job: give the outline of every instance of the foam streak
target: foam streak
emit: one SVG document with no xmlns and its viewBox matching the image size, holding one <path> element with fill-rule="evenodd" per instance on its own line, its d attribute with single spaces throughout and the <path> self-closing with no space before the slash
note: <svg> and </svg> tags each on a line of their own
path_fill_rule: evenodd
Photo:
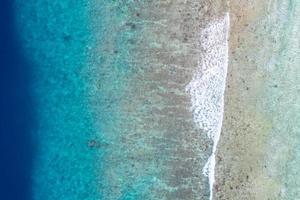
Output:
<svg viewBox="0 0 300 200">
<path fill-rule="evenodd" d="M 212 154 L 203 169 L 203 173 L 209 178 L 210 192 L 210 200 L 213 200 L 213 188 L 215 180 L 215 154 L 220 136 L 224 109 L 224 96 L 228 63 L 228 48 L 229 18 L 229 13 L 226 13 L 224 17 L 210 22 L 208 26 L 200 32 L 200 52 L 198 68 L 191 82 L 187 85 L 186 89 L 189 93 L 191 97 L 191 109 L 193 113 L 195 123 L 199 129 L 207 133 L 208 137 L 213 140 L 213 145 Z"/>
</svg>

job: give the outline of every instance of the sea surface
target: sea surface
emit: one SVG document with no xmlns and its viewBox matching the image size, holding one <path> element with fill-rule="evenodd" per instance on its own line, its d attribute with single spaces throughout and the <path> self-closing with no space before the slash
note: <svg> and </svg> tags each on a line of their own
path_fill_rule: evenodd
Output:
<svg viewBox="0 0 300 200">
<path fill-rule="evenodd" d="M 31 175 L 31 193 L 33 199 L 187 199 L 208 199 L 212 192 L 214 157 L 209 158 L 212 152 L 215 130 L 214 125 L 220 126 L 222 114 L 207 120 L 208 130 L 202 128 L 203 123 L 195 123 L 199 110 L 211 96 L 204 100 L 204 104 L 197 105 L 199 93 L 192 85 L 210 78 L 210 71 L 202 73 L 201 56 L 209 60 L 209 54 L 201 53 L 201 47 L 205 52 L 209 45 L 218 44 L 223 51 L 214 50 L 222 57 L 220 61 L 217 54 L 215 59 L 218 66 L 212 70 L 220 74 L 220 78 L 212 78 L 213 84 L 220 88 L 210 94 L 216 99 L 211 105 L 210 115 L 222 111 L 222 96 L 226 74 L 226 39 L 228 19 L 221 5 L 215 3 L 172 1 L 75 1 L 70 0 L 58 1 L 28 1 L 16 0 L 14 6 L 16 27 L 24 54 L 32 66 L 29 76 L 31 83 L 28 88 L 33 99 L 36 125 L 30 132 L 35 140 L 36 150 L 32 160 Z M 207 40 L 207 45 L 203 46 L 200 41 L 210 30 L 215 31 L 216 42 L 213 37 Z M 210 85 L 206 90 L 213 90 Z M 215 103 L 218 110 L 213 109 Z"/>
<path fill-rule="evenodd" d="M 34 200 L 157 200 L 256 199 L 282 199 L 293 200 L 299 198 L 297 167 L 300 161 L 297 148 L 299 141 L 298 133 L 299 63 L 299 4 L 297 0 L 269 0 L 263 3 L 245 1 L 167 0 L 89 0 L 2 0 L 0 9 L 1 35 L 1 63 L 0 86 L 3 93 L 1 100 L 1 136 L 0 140 L 1 164 L 1 199 Z M 242 9 L 236 9 L 239 4 L 244 5 Z"/>
</svg>

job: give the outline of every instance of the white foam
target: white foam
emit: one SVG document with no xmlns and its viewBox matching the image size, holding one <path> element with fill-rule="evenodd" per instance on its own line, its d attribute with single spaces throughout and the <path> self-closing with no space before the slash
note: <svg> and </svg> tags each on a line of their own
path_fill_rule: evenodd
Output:
<svg viewBox="0 0 300 200">
<path fill-rule="evenodd" d="M 187 85 L 186 90 L 190 93 L 191 99 L 191 109 L 193 113 L 194 120 L 198 128 L 206 132 L 209 138 L 213 140 L 213 145 L 212 154 L 203 169 L 203 173 L 209 178 L 210 192 L 210 200 L 213 200 L 213 188 L 215 180 L 215 154 L 220 136 L 224 109 L 224 94 L 226 81 L 228 62 L 228 48 L 229 22 L 230 22 L 229 13 L 226 13 L 224 17 L 210 22 L 206 28 L 200 32 L 200 48 L 201 52 L 199 61 L 198 68 L 191 82 Z"/>
</svg>

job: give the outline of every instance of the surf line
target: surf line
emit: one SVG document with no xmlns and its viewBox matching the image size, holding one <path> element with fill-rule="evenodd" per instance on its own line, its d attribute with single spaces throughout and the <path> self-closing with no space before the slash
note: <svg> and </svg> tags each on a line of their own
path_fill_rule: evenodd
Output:
<svg viewBox="0 0 300 200">
<path fill-rule="evenodd" d="M 197 70 L 190 83 L 186 86 L 186 90 L 189 94 L 191 99 L 191 110 L 193 113 L 193 119 L 196 125 L 201 131 L 205 132 L 210 139 L 213 140 L 213 144 L 212 153 L 203 169 L 203 174 L 208 177 L 210 189 L 210 200 L 213 200 L 213 189 L 215 181 L 215 167 L 216 161 L 215 156 L 219 139 L 220 138 L 224 109 L 224 94 L 226 85 L 226 81 L 228 64 L 228 42 L 230 22 L 230 17 L 228 12 L 222 17 L 211 21 L 200 33 L 200 52 Z"/>
</svg>

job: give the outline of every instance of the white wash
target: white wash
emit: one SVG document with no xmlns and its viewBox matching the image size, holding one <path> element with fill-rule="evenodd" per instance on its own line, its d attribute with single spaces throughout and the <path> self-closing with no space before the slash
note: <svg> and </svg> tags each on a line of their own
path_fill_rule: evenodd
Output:
<svg viewBox="0 0 300 200">
<path fill-rule="evenodd" d="M 224 17 L 211 21 L 206 28 L 201 31 L 200 36 L 200 51 L 198 68 L 190 83 L 187 85 L 186 89 L 189 93 L 191 97 L 191 109 L 193 113 L 194 120 L 198 128 L 208 134 L 208 137 L 213 140 L 213 147 L 212 154 L 203 169 L 203 173 L 209 178 L 210 192 L 210 200 L 213 200 L 213 188 L 215 180 L 215 154 L 220 136 L 224 109 L 224 94 L 226 81 L 228 62 L 228 39 L 230 22 L 229 13 L 226 13 Z"/>
</svg>

